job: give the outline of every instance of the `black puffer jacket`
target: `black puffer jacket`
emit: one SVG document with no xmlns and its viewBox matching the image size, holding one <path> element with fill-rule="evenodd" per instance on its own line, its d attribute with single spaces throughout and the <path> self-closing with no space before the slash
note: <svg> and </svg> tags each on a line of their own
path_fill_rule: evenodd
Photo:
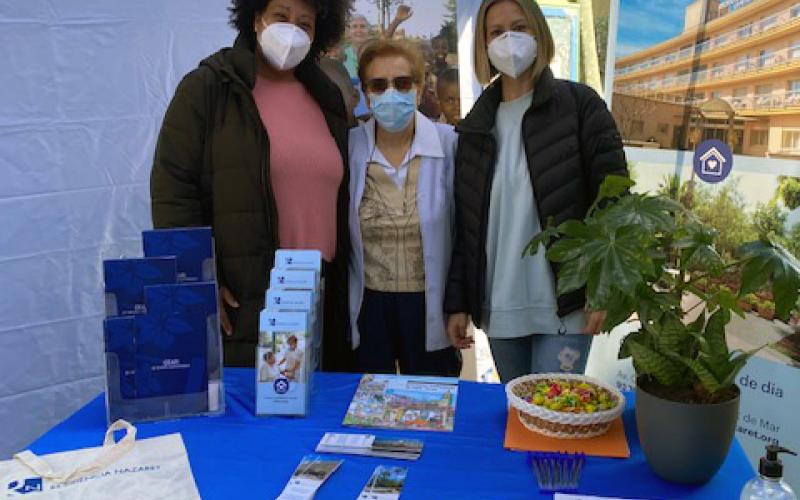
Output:
<svg viewBox="0 0 800 500">
<path fill-rule="evenodd" d="M 152 216 L 155 228 L 212 225 L 215 238 L 219 285 L 228 287 L 241 305 L 238 309 L 226 308 L 234 329 L 233 337 L 224 337 L 225 365 L 254 366 L 260 310 L 264 307 L 264 295 L 278 242 L 278 218 L 269 172 L 269 141 L 252 94 L 256 68 L 255 52 L 240 35 L 232 48 L 224 49 L 206 59 L 180 83 L 166 113 L 159 137 L 151 177 Z M 295 74 L 319 104 L 342 156 L 344 171 L 337 202 L 337 257 L 327 270 L 323 369 L 328 370 L 349 370 L 349 357 L 347 263 L 349 252 L 348 215 L 349 196 L 348 153 L 348 125 L 341 93 L 312 60 L 306 60 L 295 69 Z"/>
<path fill-rule="evenodd" d="M 620 135 L 605 102 L 588 86 L 554 78 L 551 71 L 547 68 L 537 83 L 532 104 L 523 117 L 522 132 L 530 176 L 542 228 L 551 217 L 555 225 L 570 219 L 583 219 L 606 175 L 627 175 L 627 166 Z M 456 161 L 455 188 L 457 234 L 445 298 L 445 309 L 447 313 L 465 312 L 470 314 L 474 323 L 479 326 L 486 292 L 486 245 L 490 195 L 496 159 L 497 144 L 493 132 L 496 114 L 502 95 L 501 80 L 498 79 L 484 91 L 469 114 L 457 127 L 459 139 Z M 558 297 L 558 314 L 562 317 L 583 307 L 586 297 L 582 290 Z M 558 265 L 552 265 L 554 276 L 558 274 Z"/>
</svg>

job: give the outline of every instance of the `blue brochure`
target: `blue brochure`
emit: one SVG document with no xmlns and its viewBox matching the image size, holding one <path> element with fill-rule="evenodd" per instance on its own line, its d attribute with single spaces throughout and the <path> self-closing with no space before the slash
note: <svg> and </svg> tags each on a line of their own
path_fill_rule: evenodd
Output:
<svg viewBox="0 0 800 500">
<path fill-rule="evenodd" d="M 125 316 L 106 319 L 104 323 L 105 351 L 116 355 L 118 364 L 120 395 L 126 399 L 132 399 L 136 397 L 135 388 L 136 356 L 135 342 L 136 326 L 135 320 L 136 316 Z"/>
<path fill-rule="evenodd" d="M 216 315 L 218 306 L 217 289 L 215 282 L 201 282 L 199 283 L 188 283 L 146 286 L 144 290 L 146 308 L 149 316 L 163 317 L 175 314 L 198 314 L 208 317 Z"/>
<path fill-rule="evenodd" d="M 177 257 L 177 264 L 178 282 L 214 281 L 216 277 L 214 265 L 214 249 L 211 228 L 207 227 L 198 227 L 194 228 L 184 228 L 151 230 L 142 232 L 144 256 L 149 257 L 172 256 Z"/>
<path fill-rule="evenodd" d="M 159 257 L 154 258 L 111 260 L 104 261 L 104 272 L 106 303 L 106 317 L 122 315 L 141 314 L 146 312 L 144 297 L 144 287 L 148 285 L 176 283 L 176 257 Z"/>
<path fill-rule="evenodd" d="M 198 313 L 188 313 L 168 316 L 148 315 L 136 316 L 137 333 L 136 338 L 136 393 L 138 398 L 142 398 L 208 392 L 207 343 L 206 316 Z"/>
</svg>

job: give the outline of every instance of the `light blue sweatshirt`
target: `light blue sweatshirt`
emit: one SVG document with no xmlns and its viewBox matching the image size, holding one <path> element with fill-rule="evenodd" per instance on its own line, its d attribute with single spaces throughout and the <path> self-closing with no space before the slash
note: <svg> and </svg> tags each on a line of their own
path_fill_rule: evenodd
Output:
<svg viewBox="0 0 800 500">
<path fill-rule="evenodd" d="M 579 333 L 584 326 L 585 316 L 581 310 L 562 319 L 558 319 L 553 274 L 542 247 L 535 256 L 521 257 L 523 250 L 534 236 L 541 231 L 539 216 L 531 182 L 522 135 L 522 122 L 524 113 L 531 106 L 533 94 L 529 93 L 513 101 L 501 102 L 497 111 L 494 133 L 497 143 L 497 157 L 491 192 L 486 247 L 487 260 L 486 273 L 487 292 L 484 307 L 484 329 L 491 338 L 515 338 L 533 334 Z"/>
</svg>

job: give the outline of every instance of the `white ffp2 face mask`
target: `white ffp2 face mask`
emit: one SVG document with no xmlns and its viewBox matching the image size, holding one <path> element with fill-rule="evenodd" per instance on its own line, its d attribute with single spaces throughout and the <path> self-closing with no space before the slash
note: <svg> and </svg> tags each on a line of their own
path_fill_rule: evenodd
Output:
<svg viewBox="0 0 800 500">
<path fill-rule="evenodd" d="M 538 46 L 535 38 L 527 33 L 510 31 L 504 33 L 492 41 L 488 47 L 488 55 L 492 64 L 498 71 L 511 77 L 516 78 L 530 67 L 536 59 Z"/>
<path fill-rule="evenodd" d="M 292 23 L 271 23 L 261 33 L 259 40 L 262 52 L 270 65 L 281 71 L 292 70 L 307 56 L 311 46 L 311 41 L 307 33 Z"/>
</svg>

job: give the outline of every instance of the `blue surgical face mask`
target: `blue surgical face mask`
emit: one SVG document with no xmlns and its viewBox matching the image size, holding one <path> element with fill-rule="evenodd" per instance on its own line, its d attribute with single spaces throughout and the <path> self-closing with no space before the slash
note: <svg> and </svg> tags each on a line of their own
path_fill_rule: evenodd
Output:
<svg viewBox="0 0 800 500">
<path fill-rule="evenodd" d="M 389 88 L 384 92 L 380 94 L 370 93 L 369 95 L 372 113 L 379 125 L 388 132 L 398 132 L 404 130 L 411 122 L 415 116 L 416 106 L 416 90 L 411 90 L 407 92 L 400 92 L 393 88 Z"/>
</svg>

